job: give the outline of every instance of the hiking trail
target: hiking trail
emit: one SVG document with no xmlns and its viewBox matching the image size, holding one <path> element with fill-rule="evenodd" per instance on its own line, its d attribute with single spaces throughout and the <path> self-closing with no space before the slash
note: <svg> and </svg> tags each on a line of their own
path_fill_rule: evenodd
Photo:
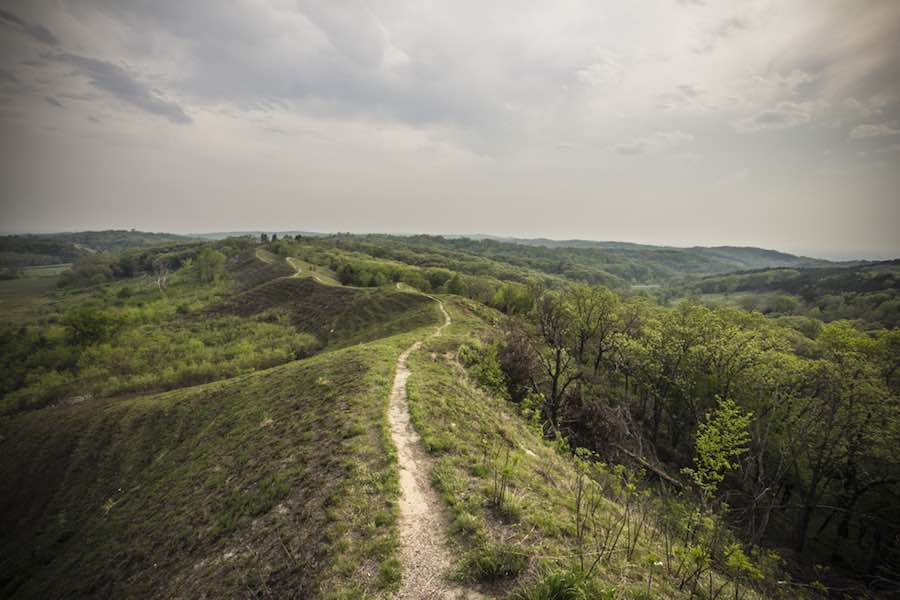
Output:
<svg viewBox="0 0 900 600">
<path fill-rule="evenodd" d="M 408 357 L 422 345 L 421 339 L 398 356 L 388 413 L 392 439 L 397 449 L 400 489 L 399 507 L 400 555 L 403 571 L 400 589 L 395 598 L 407 600 L 442 599 L 475 599 L 483 596 L 454 584 L 448 580 L 449 570 L 453 563 L 446 534 L 447 519 L 439 496 L 430 483 L 432 462 L 422 446 L 420 437 L 411 424 L 407 398 L 406 383 L 409 376 Z M 440 300 L 432 298 L 436 301 L 444 317 L 444 322 L 430 337 L 437 337 L 452 321 Z"/>
</svg>

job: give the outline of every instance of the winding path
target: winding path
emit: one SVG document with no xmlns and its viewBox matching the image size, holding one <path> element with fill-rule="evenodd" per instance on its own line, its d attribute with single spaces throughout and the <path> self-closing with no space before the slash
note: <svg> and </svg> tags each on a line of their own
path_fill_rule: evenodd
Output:
<svg viewBox="0 0 900 600">
<path fill-rule="evenodd" d="M 481 598 L 480 594 L 452 585 L 447 579 L 452 560 L 446 533 L 446 520 L 440 498 L 430 484 L 431 460 L 424 451 L 420 438 L 411 424 L 407 400 L 406 383 L 410 373 L 407 362 L 410 354 L 420 348 L 422 341 L 417 341 L 398 357 L 395 377 L 390 396 L 389 417 L 392 439 L 397 449 L 401 493 L 399 501 L 400 515 L 400 556 L 403 567 L 403 575 L 400 589 L 395 598 L 407 600 Z M 431 336 L 436 338 L 452 322 L 440 299 L 432 298 L 437 302 L 445 320 Z"/>
</svg>

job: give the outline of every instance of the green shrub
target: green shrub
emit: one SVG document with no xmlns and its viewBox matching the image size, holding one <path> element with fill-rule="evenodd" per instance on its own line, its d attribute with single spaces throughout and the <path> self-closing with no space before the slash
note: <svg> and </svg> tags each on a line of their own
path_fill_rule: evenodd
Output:
<svg viewBox="0 0 900 600">
<path fill-rule="evenodd" d="M 78 345 L 84 345 L 100 341 L 112 335 L 120 324 L 115 317 L 102 310 L 90 307 L 81 307 L 70 310 L 63 316 L 62 323 L 66 329 L 67 335 L 72 343 Z"/>
<path fill-rule="evenodd" d="M 459 358 L 474 380 L 490 394 L 503 399 L 509 399 L 507 382 L 498 357 L 498 344 L 477 347 L 465 344 L 459 348 L 458 354 Z"/>
</svg>

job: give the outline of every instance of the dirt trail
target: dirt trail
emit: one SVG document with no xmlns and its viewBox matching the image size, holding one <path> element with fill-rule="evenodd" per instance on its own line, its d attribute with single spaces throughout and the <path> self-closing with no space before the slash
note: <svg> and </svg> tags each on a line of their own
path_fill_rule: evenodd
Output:
<svg viewBox="0 0 900 600">
<path fill-rule="evenodd" d="M 395 378 L 390 396 L 389 419 L 393 441 L 397 449 L 401 492 L 399 501 L 400 515 L 400 557 L 403 567 L 401 586 L 395 598 L 415 600 L 433 599 L 482 598 L 480 594 L 452 585 L 447 578 L 449 570 L 453 563 L 446 534 L 447 522 L 439 496 L 430 484 L 431 461 L 423 449 L 419 436 L 411 424 L 407 400 L 406 383 L 410 373 L 407 362 L 409 355 L 422 345 L 419 340 L 398 357 Z M 445 322 L 432 335 L 437 337 L 452 322 L 441 301 L 434 298 L 444 316 Z"/>
</svg>

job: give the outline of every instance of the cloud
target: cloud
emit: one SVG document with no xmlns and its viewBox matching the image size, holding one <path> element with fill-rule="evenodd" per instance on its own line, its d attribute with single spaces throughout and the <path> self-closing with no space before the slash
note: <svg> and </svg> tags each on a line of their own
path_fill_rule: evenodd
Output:
<svg viewBox="0 0 900 600">
<path fill-rule="evenodd" d="M 783 129 L 799 126 L 811 122 L 818 108 L 814 103 L 808 102 L 800 103 L 784 101 L 771 108 L 739 121 L 734 124 L 736 130 L 740 133 L 752 133 L 764 130 Z"/>
<path fill-rule="evenodd" d="M 884 137 L 900 135 L 900 130 L 891 126 L 886 123 L 876 125 L 868 124 L 862 124 L 855 127 L 850 131 L 849 136 L 852 139 L 860 139 Z"/>
<path fill-rule="evenodd" d="M 45 100 L 48 104 L 61 108 L 63 108 L 63 105 L 55 98 L 51 96 L 47 96 L 46 95 Z"/>
<path fill-rule="evenodd" d="M 695 138 L 691 134 L 676 130 L 674 131 L 658 131 L 650 135 L 636 139 L 630 142 L 617 145 L 615 148 L 619 154 L 628 155 L 634 155 L 657 154 L 683 145 L 692 142 Z"/>
<path fill-rule="evenodd" d="M 714 27 L 708 30 L 701 42 L 694 47 L 694 52 L 700 54 L 708 53 L 713 51 L 718 47 L 720 43 L 733 37 L 737 34 L 751 29 L 751 23 L 748 18 L 741 16 L 732 16 L 722 20 Z"/>
<path fill-rule="evenodd" d="M 193 121 L 185 112 L 179 104 L 161 98 L 151 91 L 122 67 L 109 62 L 73 54 L 58 55 L 58 60 L 78 67 L 81 72 L 87 76 L 94 87 L 109 93 L 123 101 L 147 112 L 163 117 L 176 124 L 189 124 Z"/>
<path fill-rule="evenodd" d="M 697 86 L 690 84 L 680 84 L 671 92 L 662 93 L 657 95 L 655 105 L 662 110 L 670 111 L 684 109 L 701 109 L 705 110 L 709 108 L 702 98 L 703 93 Z"/>
<path fill-rule="evenodd" d="M 36 40 L 44 44 L 52 46 L 57 46 L 59 42 L 52 32 L 45 27 L 39 24 L 32 24 L 5 10 L 0 9 L 0 20 L 9 26 L 16 28 Z"/>
</svg>

